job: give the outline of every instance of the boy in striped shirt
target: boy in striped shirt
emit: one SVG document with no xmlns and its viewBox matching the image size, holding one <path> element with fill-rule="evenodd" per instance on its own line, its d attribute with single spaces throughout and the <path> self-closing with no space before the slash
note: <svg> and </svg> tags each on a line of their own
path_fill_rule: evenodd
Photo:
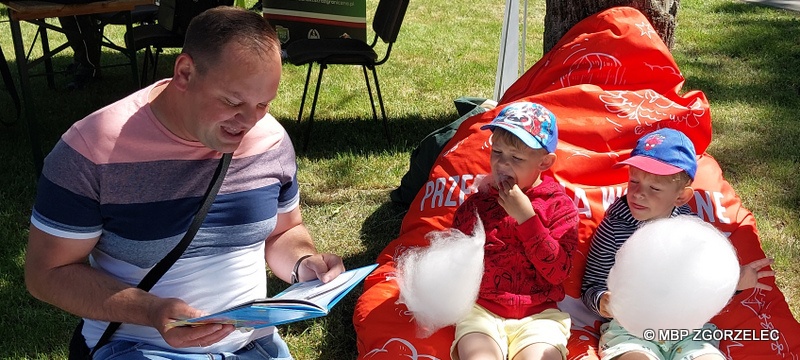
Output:
<svg viewBox="0 0 800 360">
<path fill-rule="evenodd" d="M 610 296 L 606 283 L 610 269 L 614 265 L 616 253 L 627 239 L 640 227 L 648 221 L 681 215 L 694 214 L 687 204 L 694 192 L 691 186 L 697 171 L 696 152 L 691 140 L 680 131 L 664 128 L 645 135 L 639 139 L 628 160 L 622 161 L 614 166 L 630 166 L 627 193 L 615 201 L 606 212 L 592 239 L 582 285 L 582 300 L 587 307 L 599 315 L 611 321 L 601 326 L 600 359 L 725 359 L 715 343 L 703 341 L 695 341 L 689 336 L 679 341 L 648 341 L 627 331 L 614 319 L 608 305 Z M 742 266 L 737 291 L 754 287 L 769 290 L 769 286 L 758 282 L 759 278 L 775 275 L 772 271 L 758 271 L 764 267 L 770 265 L 773 260 L 765 258 Z M 715 326 L 709 323 L 704 326 L 712 330 Z"/>
</svg>

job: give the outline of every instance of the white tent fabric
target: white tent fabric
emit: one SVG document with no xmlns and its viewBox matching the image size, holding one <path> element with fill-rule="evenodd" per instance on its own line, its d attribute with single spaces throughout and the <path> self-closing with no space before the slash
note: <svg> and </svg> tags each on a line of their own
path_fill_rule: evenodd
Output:
<svg viewBox="0 0 800 360">
<path fill-rule="evenodd" d="M 495 85 L 494 90 L 494 100 L 499 100 L 510 85 L 514 83 L 525 70 L 525 35 L 527 31 L 527 0 L 524 0 L 523 23 L 522 37 L 520 37 L 519 23 L 520 13 L 519 7 L 520 3 L 519 0 L 506 0 L 503 23 L 500 40 L 500 45 Z"/>
</svg>

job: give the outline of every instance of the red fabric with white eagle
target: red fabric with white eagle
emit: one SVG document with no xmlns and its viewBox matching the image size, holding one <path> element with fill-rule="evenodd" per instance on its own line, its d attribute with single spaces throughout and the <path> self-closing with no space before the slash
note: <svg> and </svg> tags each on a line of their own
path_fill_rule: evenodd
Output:
<svg viewBox="0 0 800 360">
<path fill-rule="evenodd" d="M 506 103 L 523 100 L 542 104 L 556 115 L 559 127 L 558 161 L 549 172 L 565 189 L 580 211 L 579 241 L 573 256 L 572 270 L 564 285 L 566 298 L 557 305 L 573 317 L 568 359 L 596 359 L 600 320 L 580 302 L 580 287 L 591 237 L 608 206 L 625 192 L 627 173 L 625 168 L 612 168 L 613 164 L 628 157 L 638 138 L 659 128 L 668 127 L 683 131 L 693 142 L 699 155 L 694 198 L 689 204 L 700 217 L 729 235 L 742 264 L 765 257 L 752 213 L 743 207 L 739 198 L 722 175 L 720 167 L 706 151 L 711 139 L 711 116 L 708 102 L 703 92 L 693 91 L 680 94 L 684 79 L 668 50 L 642 14 L 633 8 L 619 7 L 604 11 L 584 20 L 571 29 L 559 43 L 508 89 L 496 108 L 465 120 L 439 156 L 429 175 L 429 180 L 418 193 L 404 219 L 399 236 L 384 249 L 377 260 L 381 265 L 366 279 L 353 316 L 360 359 L 448 359 L 454 327 L 445 327 L 424 340 L 416 337 L 416 323 L 405 306 L 397 303 L 399 292 L 395 278 L 395 258 L 410 246 L 428 246 L 425 233 L 451 227 L 454 212 L 470 193 L 475 176 L 489 173 L 489 132 L 478 128 L 490 122 Z M 749 290 L 735 296 L 724 310 L 711 320 L 720 328 L 737 331 L 720 343 L 720 350 L 730 359 L 800 359 L 800 324 L 792 315 L 782 293 L 771 278 L 765 278 L 773 291 Z M 744 334 L 770 335 L 745 341 Z"/>
</svg>

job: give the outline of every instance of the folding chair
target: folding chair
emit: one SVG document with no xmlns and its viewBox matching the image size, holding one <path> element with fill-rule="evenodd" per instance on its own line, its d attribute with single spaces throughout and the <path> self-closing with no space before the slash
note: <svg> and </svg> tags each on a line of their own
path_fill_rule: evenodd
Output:
<svg viewBox="0 0 800 360">
<path fill-rule="evenodd" d="M 388 60 L 393 44 L 396 42 L 409 0 L 380 0 L 373 18 L 372 25 L 375 35 L 370 44 L 360 40 L 347 38 L 317 39 L 303 39 L 288 44 L 286 48 L 287 60 L 291 64 L 299 66 L 308 64 L 308 70 L 298 117 L 298 123 L 302 120 L 303 112 L 310 79 L 314 63 L 318 63 L 320 68 L 303 146 L 303 150 L 307 149 L 313 123 L 314 115 L 324 70 L 330 65 L 357 65 L 362 67 L 363 72 L 369 95 L 374 121 L 378 120 L 373 96 L 367 69 L 371 70 L 375 83 L 376 92 L 383 120 L 384 129 L 387 139 L 391 144 L 391 138 L 388 127 L 387 119 L 377 76 L 376 67 L 384 63 Z M 380 60 L 375 48 L 379 38 L 388 45 Z"/>
</svg>

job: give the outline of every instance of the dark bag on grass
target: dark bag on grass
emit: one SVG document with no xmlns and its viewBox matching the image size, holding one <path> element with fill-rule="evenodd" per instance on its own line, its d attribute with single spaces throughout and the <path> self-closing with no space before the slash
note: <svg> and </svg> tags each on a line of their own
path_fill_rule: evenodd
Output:
<svg viewBox="0 0 800 360">
<path fill-rule="evenodd" d="M 91 359 L 91 352 L 87 345 L 84 337 L 82 334 L 82 329 L 84 321 L 82 319 L 75 329 L 69 344 L 69 351 L 68 360 L 82 360 Z"/>
</svg>

